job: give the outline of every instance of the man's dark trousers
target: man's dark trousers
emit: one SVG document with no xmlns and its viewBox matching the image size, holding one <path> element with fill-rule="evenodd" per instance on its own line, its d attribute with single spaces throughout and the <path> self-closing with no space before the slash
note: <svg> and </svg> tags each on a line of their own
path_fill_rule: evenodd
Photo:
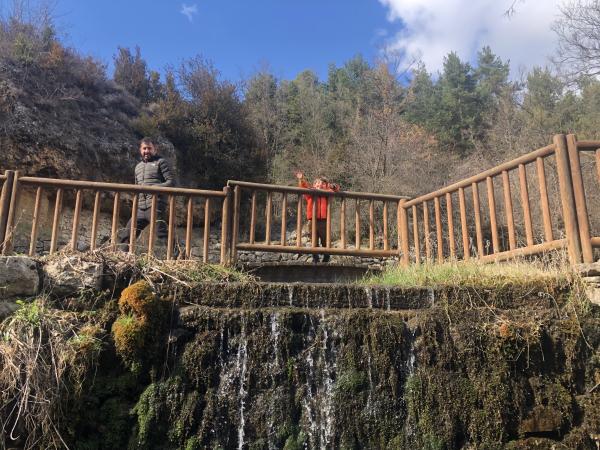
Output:
<svg viewBox="0 0 600 450">
<path fill-rule="evenodd" d="M 165 205 L 159 204 L 156 213 L 156 222 L 157 238 L 164 239 L 168 237 L 167 224 L 164 218 Z M 136 240 L 138 238 L 143 229 L 149 225 L 151 221 L 151 208 L 146 209 L 138 209 L 135 231 Z M 131 217 L 122 231 L 119 241 L 124 244 L 129 241 L 131 226 Z"/>
</svg>

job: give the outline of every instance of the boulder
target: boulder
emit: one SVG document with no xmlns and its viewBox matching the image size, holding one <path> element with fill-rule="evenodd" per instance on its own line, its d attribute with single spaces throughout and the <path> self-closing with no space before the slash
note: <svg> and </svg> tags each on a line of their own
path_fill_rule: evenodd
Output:
<svg viewBox="0 0 600 450">
<path fill-rule="evenodd" d="M 23 256 L 4 256 L 0 258 L 0 299 L 4 298 L 19 297 L 28 297 L 37 295 L 40 289 L 40 284 L 39 265 L 37 261 L 29 257 Z"/>
<path fill-rule="evenodd" d="M 75 256 L 71 256 L 48 262 L 44 267 L 44 281 L 45 287 L 50 291 L 52 295 L 59 297 L 65 297 L 75 295 L 83 290 L 90 289 L 101 290 L 104 273 L 104 268 L 102 263 L 96 262 L 85 261 Z"/>
</svg>

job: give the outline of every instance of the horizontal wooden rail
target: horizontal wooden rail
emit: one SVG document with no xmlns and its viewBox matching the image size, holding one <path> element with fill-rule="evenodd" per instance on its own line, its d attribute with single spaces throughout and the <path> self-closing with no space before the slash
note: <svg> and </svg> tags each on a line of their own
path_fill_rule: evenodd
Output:
<svg viewBox="0 0 600 450">
<path fill-rule="evenodd" d="M 114 183 L 83 181 L 33 177 L 20 177 L 19 182 L 25 185 L 55 187 L 84 189 L 117 192 L 137 193 L 158 194 L 166 194 L 184 196 L 195 196 L 223 198 L 227 195 L 221 191 L 204 190 L 185 188 L 148 186 Z"/>
<path fill-rule="evenodd" d="M 395 250 L 370 250 L 367 248 L 357 249 L 329 247 L 331 248 L 318 247 L 286 246 L 276 245 L 239 243 L 236 248 L 239 250 L 271 252 L 275 251 L 285 253 L 317 254 L 321 254 L 325 253 L 330 254 L 354 256 L 373 257 L 391 257 L 398 256 L 398 252 Z"/>
<path fill-rule="evenodd" d="M 592 140 L 583 140 L 581 141 L 577 141 L 577 148 L 582 151 L 594 151 L 598 149 L 600 149 L 600 141 Z"/>
<path fill-rule="evenodd" d="M 448 186 L 436 191 L 420 196 L 409 201 L 405 205 L 406 208 L 423 203 L 424 201 L 428 201 L 446 194 L 455 192 L 460 188 L 465 188 L 469 187 L 474 183 L 484 181 L 489 177 L 500 175 L 503 171 L 515 169 L 521 164 L 526 164 L 535 162 L 536 158 L 551 155 L 554 151 L 555 145 L 549 145 L 535 151 L 492 168 L 481 173 Z"/>
<path fill-rule="evenodd" d="M 319 196 L 331 196 L 347 198 L 362 199 L 388 201 L 399 201 L 403 199 L 408 199 L 411 197 L 384 194 L 356 192 L 348 191 L 332 191 L 312 189 L 281 185 L 265 184 L 232 180 L 228 180 L 228 186 L 238 186 L 255 190 L 276 192 L 281 193 L 291 193 L 313 195 L 317 192 Z"/>
</svg>

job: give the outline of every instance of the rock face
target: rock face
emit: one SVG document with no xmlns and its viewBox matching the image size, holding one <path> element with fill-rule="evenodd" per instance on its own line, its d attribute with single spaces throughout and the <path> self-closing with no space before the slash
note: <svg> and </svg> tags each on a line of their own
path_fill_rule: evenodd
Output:
<svg viewBox="0 0 600 450">
<path fill-rule="evenodd" d="M 75 295 L 81 291 L 87 289 L 100 290 L 104 277 L 104 268 L 102 263 L 95 262 L 83 261 L 79 258 L 75 257 L 70 257 L 52 261 L 44 266 L 44 286 L 52 295 L 60 297 Z"/>
<path fill-rule="evenodd" d="M 24 175 L 99 181 L 122 182 L 133 183 L 133 168 L 136 162 L 139 136 L 130 124 L 138 116 L 141 106 L 137 100 L 122 88 L 98 74 L 92 73 L 87 77 L 66 76 L 35 66 L 28 71 L 26 81 L 22 68 L 3 62 L 0 84 L 0 122 L 4 125 L 0 135 L 0 169 L 20 169 Z M 174 148 L 169 141 L 160 142 L 162 152 L 176 166 Z"/>
<path fill-rule="evenodd" d="M 296 301 L 304 289 L 322 289 L 320 297 L 327 298 L 327 286 L 295 286 L 291 291 L 280 285 L 259 289 L 252 285 L 247 290 L 255 296 L 247 301 L 233 300 L 235 286 L 191 289 L 186 304 L 195 296 L 197 305 L 184 307 L 169 339 L 171 369 L 160 379 L 147 377 L 148 368 L 160 360 L 155 353 L 138 361 L 143 373 L 133 381 L 123 373 L 116 383 L 113 365 L 105 374 L 95 373 L 95 393 L 85 397 L 99 406 L 73 425 L 78 442 L 97 448 L 121 448 L 134 441 L 138 448 L 349 449 L 484 448 L 593 448 L 594 433 L 600 426 L 600 396 L 591 390 L 600 375 L 600 365 L 594 355 L 600 348 L 600 318 L 597 311 L 577 321 L 578 333 L 551 302 L 534 302 L 536 295 L 530 292 L 525 301 L 492 302 L 483 297 L 494 294 L 449 289 L 445 300 L 418 310 L 393 310 L 339 303 L 328 309 L 324 303 Z M 567 292 L 546 292 L 562 306 Z M 331 286 L 331 297 L 363 294 L 341 293 L 342 286 Z M 103 439 L 88 431 L 104 427 Z M 551 446 L 537 447 L 530 443 L 543 440 Z"/>
<path fill-rule="evenodd" d="M 0 258 L 0 298 L 28 297 L 36 295 L 40 289 L 40 284 L 39 263 L 35 260 L 31 258 L 23 256 L 4 256 Z"/>
</svg>

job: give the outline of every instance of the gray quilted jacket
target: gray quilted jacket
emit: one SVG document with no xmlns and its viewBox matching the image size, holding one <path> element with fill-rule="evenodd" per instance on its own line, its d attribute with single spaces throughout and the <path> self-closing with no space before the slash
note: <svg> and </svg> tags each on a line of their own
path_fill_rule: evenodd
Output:
<svg viewBox="0 0 600 450">
<path fill-rule="evenodd" d="M 166 159 L 159 156 L 155 156 L 146 161 L 140 161 L 135 168 L 135 183 L 138 185 L 148 185 L 166 187 L 171 187 L 175 185 L 174 178 L 169 164 Z M 151 208 L 152 194 L 139 194 L 138 205 L 138 209 L 145 210 Z M 164 196 L 159 196 L 159 207 L 164 206 Z"/>
</svg>

